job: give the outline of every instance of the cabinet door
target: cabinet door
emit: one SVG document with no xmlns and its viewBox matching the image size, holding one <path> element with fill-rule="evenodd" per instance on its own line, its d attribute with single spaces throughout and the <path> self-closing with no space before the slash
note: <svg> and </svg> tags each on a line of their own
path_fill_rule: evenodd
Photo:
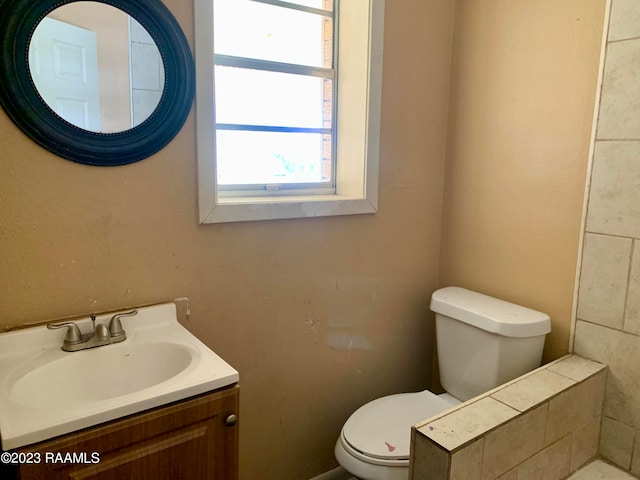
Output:
<svg viewBox="0 0 640 480">
<path fill-rule="evenodd" d="M 238 426 L 236 420 L 238 413 L 238 385 L 224 390 L 208 394 L 78 432 L 20 450 L 24 452 L 38 452 L 42 460 L 39 465 L 21 465 L 20 470 L 20 480 L 63 479 L 120 480 L 125 479 L 214 480 L 237 480 Z"/>
</svg>

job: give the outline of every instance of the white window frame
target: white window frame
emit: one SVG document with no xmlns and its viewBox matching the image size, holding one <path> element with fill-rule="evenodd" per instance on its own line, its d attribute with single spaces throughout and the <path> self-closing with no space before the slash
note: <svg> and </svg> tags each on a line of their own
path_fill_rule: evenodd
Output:
<svg viewBox="0 0 640 480">
<path fill-rule="evenodd" d="M 340 0 L 338 69 L 339 73 L 337 130 L 336 193 L 315 195 L 304 192 L 298 195 L 227 197 L 219 195 L 216 179 L 215 146 L 213 16 L 213 0 L 195 0 L 196 117 L 198 180 L 198 199 L 200 222 L 204 224 L 244 221 L 376 213 L 378 203 L 378 178 L 384 15 L 384 0 Z"/>
</svg>

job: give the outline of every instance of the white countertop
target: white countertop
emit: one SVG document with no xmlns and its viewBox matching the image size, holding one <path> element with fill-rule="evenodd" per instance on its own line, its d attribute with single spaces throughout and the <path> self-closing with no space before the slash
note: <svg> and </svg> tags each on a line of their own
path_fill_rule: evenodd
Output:
<svg viewBox="0 0 640 480">
<path fill-rule="evenodd" d="M 138 309 L 138 315 L 121 319 L 127 338 L 124 342 L 71 353 L 62 351 L 61 347 L 67 329 L 49 330 L 43 326 L 0 334 L 0 434 L 4 451 L 41 441 L 233 384 L 239 381 L 239 373 L 177 322 L 175 304 L 163 304 Z M 91 321 L 87 318 L 76 321 L 84 333 L 90 330 Z M 97 323 L 108 323 L 110 315 L 98 316 Z"/>
</svg>

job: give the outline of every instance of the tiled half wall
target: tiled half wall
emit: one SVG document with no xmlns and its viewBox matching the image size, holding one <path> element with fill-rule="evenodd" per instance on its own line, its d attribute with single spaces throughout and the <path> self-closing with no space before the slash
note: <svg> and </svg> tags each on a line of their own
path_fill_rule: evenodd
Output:
<svg viewBox="0 0 640 480">
<path fill-rule="evenodd" d="M 412 458 L 409 480 L 561 480 L 597 456 L 603 399 L 607 372 L 607 366 L 574 355 L 568 355 L 414 427 L 412 431 Z"/>
<path fill-rule="evenodd" d="M 578 294 L 578 303 L 573 352 L 606 364 L 609 368 L 604 404 L 600 453 L 603 458 L 640 476 L 640 2 L 636 0 L 612 0 L 609 19 L 589 189 Z"/>
</svg>

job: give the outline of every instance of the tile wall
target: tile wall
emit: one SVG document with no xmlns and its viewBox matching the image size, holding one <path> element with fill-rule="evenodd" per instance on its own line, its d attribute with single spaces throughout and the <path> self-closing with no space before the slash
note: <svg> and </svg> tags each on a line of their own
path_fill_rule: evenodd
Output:
<svg viewBox="0 0 640 480">
<path fill-rule="evenodd" d="M 640 3 L 636 0 L 612 0 L 601 90 L 584 235 L 582 262 L 579 280 L 577 316 L 573 352 L 610 366 L 605 395 L 599 453 L 605 459 L 640 476 L 640 105 Z"/>
<path fill-rule="evenodd" d="M 412 461 L 410 471 L 410 480 L 560 480 L 593 459 L 597 455 L 600 430 L 602 406 L 607 370 L 606 366 L 574 355 L 570 355 L 560 359 L 414 427 L 412 431 Z"/>
</svg>

